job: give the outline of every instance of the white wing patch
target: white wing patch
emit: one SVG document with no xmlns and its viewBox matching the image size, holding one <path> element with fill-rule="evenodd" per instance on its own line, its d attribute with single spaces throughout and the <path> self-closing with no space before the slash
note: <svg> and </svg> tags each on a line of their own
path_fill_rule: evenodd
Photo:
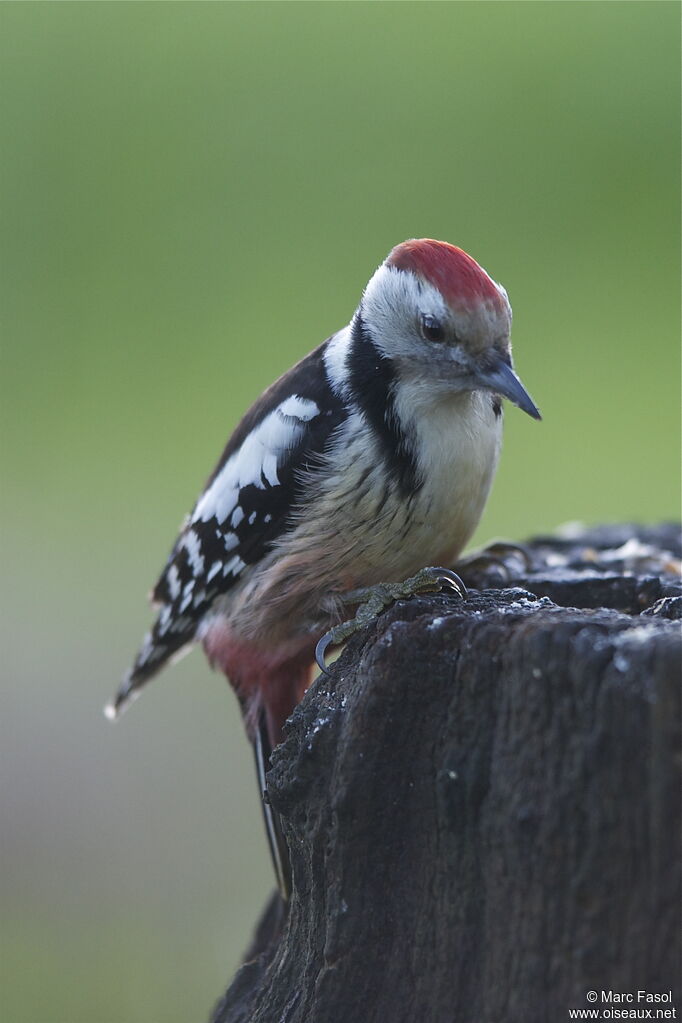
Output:
<svg viewBox="0 0 682 1023">
<path fill-rule="evenodd" d="M 278 415 L 297 419 L 303 422 L 309 422 L 319 414 L 319 408 L 317 404 L 310 399 L 302 398 L 296 395 L 292 395 L 278 406 L 271 415 Z"/>
<path fill-rule="evenodd" d="M 239 449 L 230 457 L 197 503 L 191 522 L 209 521 L 214 515 L 220 525 L 236 510 L 240 489 L 251 484 L 259 489 L 279 485 L 278 468 L 283 456 L 297 444 L 306 429 L 305 425 L 321 413 L 318 405 L 312 400 L 293 395 L 283 402 L 261 422 L 245 440 Z"/>
<path fill-rule="evenodd" d="M 193 573 L 196 577 L 202 575 L 204 571 L 204 559 L 199 538 L 192 530 L 188 530 L 185 534 L 180 545 L 185 547 Z"/>
<path fill-rule="evenodd" d="M 176 600 L 179 595 L 181 590 L 181 585 L 178 570 L 176 565 L 172 563 L 167 575 L 167 582 L 170 595 L 172 600 Z"/>
<path fill-rule="evenodd" d="M 235 556 L 222 566 L 223 575 L 227 576 L 231 574 L 237 576 L 245 567 L 245 563 L 239 556 Z"/>
<path fill-rule="evenodd" d="M 193 579 L 184 586 L 182 593 L 182 600 L 178 609 L 181 614 L 189 607 L 192 599 L 192 595 L 195 583 Z"/>
</svg>

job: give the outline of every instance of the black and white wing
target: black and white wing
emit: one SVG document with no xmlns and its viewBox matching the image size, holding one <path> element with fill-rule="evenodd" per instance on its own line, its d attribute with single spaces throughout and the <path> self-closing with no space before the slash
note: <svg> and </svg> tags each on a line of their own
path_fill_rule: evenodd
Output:
<svg viewBox="0 0 682 1023">
<path fill-rule="evenodd" d="M 273 384 L 242 419 L 180 534 L 151 596 L 160 613 L 107 712 L 114 719 L 136 695 L 141 686 L 193 642 L 198 626 L 217 598 L 229 590 L 249 567 L 259 561 L 289 526 L 291 513 L 300 501 L 301 472 L 317 467 L 333 433 L 346 417 L 345 406 L 328 382 L 324 359 L 326 341 Z"/>
</svg>

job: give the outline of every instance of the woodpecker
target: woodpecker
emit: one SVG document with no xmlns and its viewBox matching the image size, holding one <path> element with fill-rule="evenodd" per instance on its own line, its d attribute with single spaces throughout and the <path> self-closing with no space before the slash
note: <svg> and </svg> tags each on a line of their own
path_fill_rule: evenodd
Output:
<svg viewBox="0 0 682 1023">
<path fill-rule="evenodd" d="M 340 623 L 350 593 L 409 576 L 426 565 L 452 565 L 475 530 L 490 490 L 500 453 L 503 397 L 537 420 L 541 416 L 513 368 L 510 334 L 512 317 L 507 292 L 464 250 L 443 241 L 422 238 L 397 244 L 370 279 L 350 323 L 311 352 L 265 391 L 239 423 L 180 533 L 152 595 L 159 614 L 106 714 L 115 719 L 149 679 L 194 644 L 201 642 L 211 664 L 225 673 L 240 701 L 262 782 L 271 749 L 280 741 L 283 724 L 308 687 L 319 637 Z M 277 820 L 265 809 L 282 889 L 287 889 L 286 873 Z"/>
</svg>

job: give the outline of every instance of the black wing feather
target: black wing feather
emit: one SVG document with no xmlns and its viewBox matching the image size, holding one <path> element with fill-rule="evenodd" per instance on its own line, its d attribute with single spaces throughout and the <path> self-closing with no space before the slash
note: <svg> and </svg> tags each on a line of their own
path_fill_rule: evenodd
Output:
<svg viewBox="0 0 682 1023">
<path fill-rule="evenodd" d="M 194 521 L 190 515 L 171 553 L 152 594 L 154 601 L 160 605 L 159 615 L 112 705 L 112 714 L 118 713 L 139 688 L 194 638 L 198 625 L 215 600 L 230 589 L 247 566 L 258 562 L 289 527 L 292 510 L 299 506 L 302 498 L 300 481 L 303 470 L 314 468 L 324 454 L 333 433 L 347 415 L 346 407 L 329 385 L 324 363 L 325 342 L 302 360 L 269 388 L 245 415 L 230 438 L 214 471 L 208 479 L 202 498 L 226 465 L 263 421 L 292 396 L 315 403 L 319 411 L 303 425 L 298 420 L 294 444 L 282 453 L 277 465 L 277 483 L 273 484 L 263 472 L 258 483 L 250 482 L 240 488 L 233 508 L 221 522 L 216 515 Z"/>
</svg>

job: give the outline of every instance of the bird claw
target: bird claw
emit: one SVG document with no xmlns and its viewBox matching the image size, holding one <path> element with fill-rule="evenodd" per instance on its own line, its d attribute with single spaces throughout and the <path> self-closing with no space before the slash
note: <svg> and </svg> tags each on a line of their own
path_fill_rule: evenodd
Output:
<svg viewBox="0 0 682 1023">
<path fill-rule="evenodd" d="M 327 648 L 335 642 L 333 636 L 334 628 L 322 636 L 316 645 L 315 650 L 315 660 L 320 670 L 325 674 L 329 674 L 326 664 L 325 656 Z"/>
<path fill-rule="evenodd" d="M 355 617 L 332 628 L 320 638 L 315 649 L 315 661 L 322 672 L 328 674 L 326 663 L 326 652 L 330 646 L 337 646 L 373 620 L 388 606 L 398 600 L 422 594 L 437 593 L 446 589 L 459 595 L 461 599 L 466 599 L 467 589 L 460 577 L 451 569 L 430 567 L 423 569 L 414 576 L 398 584 L 384 583 L 350 592 L 341 597 L 344 604 L 359 605 Z"/>
<path fill-rule="evenodd" d="M 439 568 L 435 569 L 424 569 L 425 573 L 433 571 L 435 573 L 435 579 L 441 584 L 439 589 L 447 588 L 456 593 L 463 599 L 466 599 L 468 592 L 463 580 L 452 570 L 444 568 Z"/>
</svg>

